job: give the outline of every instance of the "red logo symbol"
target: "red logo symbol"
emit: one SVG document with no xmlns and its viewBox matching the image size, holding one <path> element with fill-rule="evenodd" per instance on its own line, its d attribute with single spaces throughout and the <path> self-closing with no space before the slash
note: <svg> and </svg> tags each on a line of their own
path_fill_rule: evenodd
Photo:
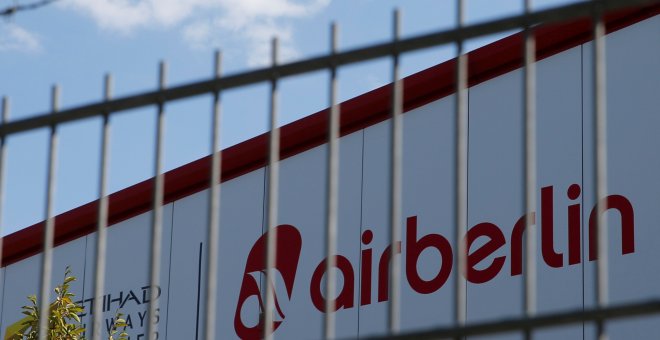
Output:
<svg viewBox="0 0 660 340">
<path fill-rule="evenodd" d="M 254 244 L 248 256 L 234 319 L 234 325 L 236 333 L 241 339 L 260 339 L 264 328 L 264 320 L 262 316 L 256 326 L 249 327 L 245 325 L 241 317 L 241 312 L 246 301 L 252 297 L 256 297 L 259 303 L 261 316 L 264 311 L 264 305 L 257 278 L 266 273 L 265 258 L 267 243 L 267 233 L 265 233 Z M 289 300 L 291 299 L 302 243 L 301 235 L 297 229 L 290 225 L 281 225 L 273 228 L 277 239 L 277 255 L 274 269 L 281 275 Z M 278 297 L 274 294 L 275 309 L 280 321 L 273 321 L 272 328 L 274 332 L 281 324 L 285 316 L 278 302 Z"/>
</svg>

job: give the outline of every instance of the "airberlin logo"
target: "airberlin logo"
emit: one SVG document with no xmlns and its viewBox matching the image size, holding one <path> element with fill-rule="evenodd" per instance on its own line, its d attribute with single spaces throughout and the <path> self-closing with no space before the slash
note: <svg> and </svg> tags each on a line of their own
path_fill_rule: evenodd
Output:
<svg viewBox="0 0 660 340">
<path fill-rule="evenodd" d="M 264 261 L 266 252 L 267 240 L 267 232 L 257 240 L 248 255 L 234 320 L 234 325 L 237 335 L 243 339 L 260 339 L 264 326 L 264 320 L 262 316 L 256 326 L 249 327 L 244 324 L 241 316 L 241 312 L 246 301 L 252 297 L 257 298 L 262 314 L 264 310 L 264 305 L 258 282 L 261 273 L 265 274 L 266 268 Z M 275 262 L 275 270 L 282 276 L 288 299 L 291 299 L 302 243 L 300 233 L 295 227 L 288 225 L 281 225 L 274 228 L 270 231 L 275 233 L 277 244 L 278 255 Z M 274 332 L 281 324 L 286 314 L 281 310 L 277 295 L 273 293 L 276 312 L 281 320 L 274 321 L 271 328 Z M 266 285 L 272 285 L 269 281 Z"/>
<path fill-rule="evenodd" d="M 522 216 L 514 223 L 509 239 L 495 223 L 482 222 L 470 227 L 463 239 L 468 249 L 466 273 L 462 273 L 470 283 L 480 284 L 490 281 L 502 271 L 508 254 L 510 265 L 509 272 L 511 276 L 521 275 L 525 224 L 526 219 L 537 225 L 536 214 L 532 212 Z M 454 252 L 448 239 L 440 234 L 418 235 L 417 216 L 409 216 L 405 224 L 405 276 L 411 289 L 420 294 L 431 294 L 442 288 L 450 276 L 452 269 Z M 360 259 L 360 305 L 372 304 L 372 282 L 376 281 L 376 297 L 378 302 L 388 301 L 388 289 L 389 263 L 392 256 L 392 246 L 384 248 L 375 264 L 373 250 L 369 246 L 374 236 L 372 230 L 365 230 L 362 235 L 362 247 Z M 263 328 L 263 318 L 253 327 L 246 327 L 241 318 L 241 311 L 246 300 L 251 297 L 256 297 L 263 313 L 263 304 L 257 278 L 265 270 L 264 259 L 267 235 L 263 234 L 257 241 L 249 253 L 234 319 L 236 334 L 242 338 L 256 339 L 261 337 Z M 602 199 L 591 210 L 588 221 L 588 261 L 597 260 L 597 231 L 596 227 L 597 213 L 601 208 L 609 213 L 618 213 L 620 218 L 621 254 L 629 254 L 635 252 L 634 227 L 634 209 L 629 200 L 621 195 L 611 195 Z M 277 234 L 278 253 L 275 270 L 281 274 L 289 301 L 291 299 L 302 243 L 301 235 L 296 228 L 290 225 L 280 225 L 272 230 Z M 541 188 L 541 253 L 543 260 L 549 267 L 560 268 L 565 266 L 565 253 L 555 248 L 554 191 L 553 186 Z M 582 208 L 578 199 L 582 191 L 578 184 L 572 184 L 565 193 L 571 203 L 566 207 L 567 221 L 558 224 L 567 228 L 567 264 L 572 265 L 581 263 Z M 347 257 L 335 254 L 335 266 L 343 278 L 343 284 L 334 300 L 335 310 L 354 308 L 356 278 L 354 266 Z M 324 312 L 325 298 L 322 293 L 327 259 L 323 259 L 317 266 L 309 282 L 309 291 L 311 302 L 320 312 Z M 441 260 L 434 276 L 427 280 L 418 273 L 419 255 L 427 249 L 436 251 Z M 275 331 L 286 317 L 275 296 L 275 309 L 280 319 L 271 326 Z M 505 245 L 510 244 L 507 254 L 495 257 L 488 263 L 481 263 Z M 399 241 L 393 251 L 401 255 L 402 245 Z M 372 278 L 372 267 L 377 264 L 377 278 Z"/>
</svg>

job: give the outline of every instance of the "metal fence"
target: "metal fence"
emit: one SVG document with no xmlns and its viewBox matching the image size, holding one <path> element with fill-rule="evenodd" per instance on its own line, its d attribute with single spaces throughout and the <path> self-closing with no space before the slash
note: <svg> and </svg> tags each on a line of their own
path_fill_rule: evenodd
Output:
<svg viewBox="0 0 660 340">
<path fill-rule="evenodd" d="M 221 74 L 221 54 L 217 51 L 213 78 L 175 87 L 166 87 L 166 63 L 160 63 L 158 90 L 114 99 L 111 97 L 112 79 L 109 75 L 105 78 L 105 100 L 92 104 L 59 111 L 59 86 L 53 86 L 51 112 L 20 120 L 8 120 L 8 99 L 3 99 L 2 124 L 0 125 L 0 176 L 5 166 L 6 138 L 12 134 L 45 127 L 50 128 L 43 257 L 42 256 L 39 293 L 41 339 L 46 339 L 52 261 L 53 261 L 55 172 L 57 165 L 58 128 L 60 124 L 95 116 L 103 116 L 94 297 L 102 297 L 104 289 L 108 221 L 108 144 L 110 139 L 110 115 L 134 108 L 155 106 L 158 109 L 154 171 L 153 212 L 151 221 L 151 250 L 150 270 L 151 287 L 159 284 L 162 239 L 163 166 L 162 166 L 165 104 L 179 99 L 213 94 L 213 125 L 211 143 L 212 160 L 208 217 L 208 281 L 204 336 L 207 339 L 216 339 L 215 331 L 219 238 L 219 197 L 222 153 L 218 152 L 220 140 L 221 94 L 223 91 L 256 83 L 270 83 L 267 230 L 275 228 L 278 210 L 278 164 L 279 164 L 278 85 L 280 79 L 323 69 L 330 72 L 325 249 L 327 258 L 325 296 L 335 296 L 336 275 L 332 269 L 337 245 L 339 107 L 337 102 L 337 71 L 342 66 L 383 57 L 391 58 L 392 103 L 391 102 L 390 246 L 401 240 L 402 84 L 399 76 L 399 58 L 403 53 L 440 45 L 455 45 L 458 52 L 455 84 L 456 84 L 455 104 L 456 126 L 454 216 L 455 241 L 458 250 L 454 259 L 455 268 L 466 268 L 467 244 L 458 236 L 465 234 L 467 224 L 467 57 L 463 54 L 465 40 L 513 29 L 524 30 L 523 66 L 524 84 L 523 102 L 521 104 L 524 113 L 524 212 L 536 206 L 535 25 L 591 16 L 593 22 L 593 109 L 596 151 L 594 153 L 596 197 L 603 197 L 606 192 L 606 132 L 604 34 L 603 12 L 625 7 L 657 3 L 657 0 L 591 0 L 540 11 L 531 11 L 531 0 L 524 0 L 524 13 L 473 25 L 464 25 L 465 1 L 456 0 L 457 27 L 424 35 L 400 39 L 400 16 L 398 11 L 393 14 L 391 42 L 340 52 L 337 46 L 337 25 L 331 25 L 330 54 L 281 65 L 278 60 L 278 39 L 272 41 L 271 67 L 225 76 Z M 465 325 L 466 285 L 462 275 L 455 275 L 453 326 L 413 334 L 400 334 L 400 257 L 393 256 L 390 264 L 388 318 L 389 338 L 461 338 L 468 335 L 523 331 L 525 338 L 532 338 L 532 329 L 582 322 L 595 322 L 599 340 L 607 337 L 603 323 L 608 320 L 660 312 L 660 300 L 614 306 L 608 304 L 607 228 L 605 214 L 598 213 L 598 259 L 595 279 L 596 309 L 567 310 L 553 314 L 536 315 L 536 236 L 534 228 L 527 228 L 525 241 L 525 270 L 523 272 L 524 317 Z M 276 232 L 267 233 L 266 282 L 270 283 L 276 258 Z M 264 338 L 272 338 L 274 290 L 266 289 Z M 323 337 L 335 338 L 334 308 L 332 298 L 326 302 Z M 94 304 L 92 325 L 101 325 L 102 304 Z M 157 291 L 152 289 L 149 309 L 151 316 L 158 307 Z M 155 327 L 149 321 L 147 330 L 150 339 L 155 337 Z M 101 327 L 93 327 L 93 339 L 101 339 Z M 534 223 L 529 217 L 526 222 L 527 227 Z M 4 178 L 0 177 L 0 194 Z"/>
</svg>

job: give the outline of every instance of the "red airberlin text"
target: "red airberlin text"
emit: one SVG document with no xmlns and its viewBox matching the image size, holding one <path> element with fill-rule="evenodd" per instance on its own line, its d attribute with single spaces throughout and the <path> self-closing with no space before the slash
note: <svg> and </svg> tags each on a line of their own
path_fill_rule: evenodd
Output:
<svg viewBox="0 0 660 340">
<path fill-rule="evenodd" d="M 536 214 L 532 212 L 515 221 L 510 235 L 506 236 L 496 224 L 488 222 L 479 223 L 471 227 L 463 239 L 468 249 L 466 273 L 462 273 L 470 283 L 480 284 L 488 282 L 500 273 L 504 267 L 506 255 L 496 257 L 486 266 L 480 264 L 499 249 L 506 245 L 508 236 L 510 267 L 508 271 L 511 276 L 521 275 L 525 224 L 527 218 L 531 219 L 531 224 L 536 224 Z M 439 291 L 447 281 L 452 271 L 454 253 L 451 244 L 445 236 L 438 234 L 419 235 L 417 216 L 411 216 L 406 219 L 405 228 L 405 278 L 412 289 L 421 294 L 428 294 Z M 392 246 L 386 246 L 374 264 L 374 250 L 365 246 L 361 252 L 360 281 L 356 280 L 356 275 L 353 264 L 343 255 L 335 255 L 337 269 L 343 277 L 343 286 L 338 288 L 338 294 L 335 300 L 335 310 L 352 308 L 357 303 L 354 301 L 356 281 L 360 286 L 360 305 L 372 304 L 372 281 L 377 280 L 377 301 L 381 302 L 389 300 L 388 291 L 389 262 L 392 255 Z M 610 195 L 600 201 L 590 212 L 588 231 L 588 260 L 592 261 L 597 259 L 597 232 L 596 225 L 598 205 L 603 205 L 603 211 L 616 212 L 620 215 L 621 249 L 622 255 L 635 252 L 634 229 L 634 209 L 629 200 L 621 195 Z M 565 266 L 565 254 L 554 248 L 554 190 L 552 185 L 541 189 L 541 254 L 544 262 L 550 267 L 557 268 Z M 580 196 L 581 190 L 579 185 L 573 184 L 567 189 L 566 196 L 576 203 L 566 206 L 568 219 L 566 224 L 568 237 L 567 264 L 572 265 L 581 263 L 581 204 L 576 201 Z M 417 263 L 421 253 L 427 249 L 437 251 L 441 259 L 440 265 L 434 277 L 428 280 L 421 277 L 417 269 Z M 320 311 L 324 311 L 325 299 L 322 294 L 323 290 L 322 278 L 325 274 L 325 258 L 316 268 L 310 281 L 310 296 L 315 307 Z M 362 244 L 368 247 L 373 238 L 373 231 L 365 230 L 362 235 Z M 372 278 L 373 265 L 377 266 L 377 278 Z M 401 254 L 401 242 L 394 247 L 397 254 Z M 478 239 L 482 240 L 477 248 L 473 246 Z"/>
<path fill-rule="evenodd" d="M 468 249 L 466 270 L 462 273 L 469 282 L 477 284 L 486 283 L 498 275 L 504 268 L 507 254 L 510 262 L 509 275 L 514 276 L 522 274 L 523 242 L 527 218 L 532 226 L 537 224 L 536 214 L 531 212 L 514 220 L 511 234 L 505 235 L 500 227 L 490 222 L 482 222 L 470 227 L 463 239 Z M 410 287 L 419 294 L 431 294 L 441 289 L 449 278 L 453 268 L 454 252 L 451 244 L 445 236 L 433 233 L 422 235 L 418 232 L 418 216 L 409 216 L 405 223 L 405 277 Z M 388 292 L 389 263 L 393 253 L 402 254 L 401 242 L 397 242 L 394 251 L 391 245 L 386 247 L 377 255 L 375 250 L 369 246 L 373 239 L 373 231 L 365 230 L 361 237 L 362 247 L 360 259 L 360 273 L 356 274 L 354 265 L 346 256 L 334 255 L 336 269 L 342 274 L 343 282 L 334 301 L 335 310 L 355 308 L 355 288 L 359 284 L 360 305 L 372 304 L 372 283 L 376 281 L 376 298 L 378 303 L 389 300 Z M 567 223 L 556 223 L 567 228 L 567 256 L 555 247 L 554 240 L 555 223 L 554 188 L 550 186 L 541 189 L 540 229 L 541 233 L 541 257 L 549 267 L 558 268 L 565 266 L 565 257 L 569 266 L 581 263 L 582 208 L 579 199 L 582 190 L 578 184 L 572 184 L 566 192 L 566 197 L 573 203 L 566 207 Z M 257 280 L 266 270 L 264 262 L 267 232 L 257 240 L 251 249 L 246 262 L 243 280 L 236 307 L 234 322 L 236 334 L 243 339 L 258 339 L 263 335 L 264 317 L 255 324 L 246 325 L 240 315 L 246 301 L 252 298 L 258 301 L 260 312 L 264 313 L 263 293 Z M 273 290 L 275 314 L 277 318 L 270 327 L 273 331 L 279 328 L 285 320 L 286 311 L 281 308 L 279 301 L 292 299 L 296 274 L 303 243 L 300 233 L 293 225 L 280 225 L 269 231 L 276 235 L 278 253 L 273 270 L 281 275 L 286 291 L 286 296 L 277 296 Z M 601 200 L 590 212 L 588 230 L 588 260 L 597 260 L 597 212 L 601 210 L 620 215 L 621 249 L 622 255 L 635 252 L 633 205 L 623 195 L 610 195 Z M 313 304 L 319 311 L 324 312 L 325 301 L 322 280 L 325 275 L 327 258 L 318 264 L 310 280 L 309 291 Z M 419 274 L 417 265 L 421 254 L 427 249 L 437 252 L 441 260 L 431 279 L 425 279 Z M 489 263 L 485 261 L 507 244 L 508 239 L 509 253 L 493 258 Z M 371 277 L 375 265 L 377 278 Z M 265 287 L 273 288 L 272 283 L 266 283 Z M 617 228 L 610 224 L 615 233 Z"/>
</svg>

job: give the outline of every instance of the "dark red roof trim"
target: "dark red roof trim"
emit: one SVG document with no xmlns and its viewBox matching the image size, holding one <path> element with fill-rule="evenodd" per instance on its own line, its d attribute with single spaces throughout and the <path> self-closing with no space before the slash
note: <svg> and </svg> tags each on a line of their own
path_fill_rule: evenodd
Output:
<svg viewBox="0 0 660 340">
<path fill-rule="evenodd" d="M 469 86 L 473 86 L 521 67 L 522 63 L 522 35 L 518 33 L 470 52 L 468 56 Z M 404 78 L 404 111 L 408 111 L 454 93 L 455 60 L 451 60 Z M 346 135 L 385 120 L 390 116 L 391 84 L 356 97 L 341 104 L 341 134 Z M 591 40 L 592 35 L 590 19 L 582 19 L 560 24 L 541 26 L 536 31 L 537 60 L 543 59 Z M 287 158 L 325 143 L 328 111 L 323 110 L 282 127 L 281 132 L 281 158 Z M 231 147 L 223 151 L 222 182 L 232 179 L 262 167 L 266 165 L 268 134 L 263 134 Z M 168 203 L 208 188 L 210 155 L 166 173 L 164 203 Z M 151 178 L 109 196 L 109 226 L 150 210 L 153 184 Z M 56 216 L 55 245 L 59 245 L 94 232 L 96 227 L 98 201 L 94 201 Z M 5 266 L 39 253 L 42 249 L 43 221 L 4 237 L 1 265 Z M 660 4 L 646 7 L 609 13 L 605 19 L 608 33 L 615 31 L 654 16 L 660 14 Z"/>
</svg>

